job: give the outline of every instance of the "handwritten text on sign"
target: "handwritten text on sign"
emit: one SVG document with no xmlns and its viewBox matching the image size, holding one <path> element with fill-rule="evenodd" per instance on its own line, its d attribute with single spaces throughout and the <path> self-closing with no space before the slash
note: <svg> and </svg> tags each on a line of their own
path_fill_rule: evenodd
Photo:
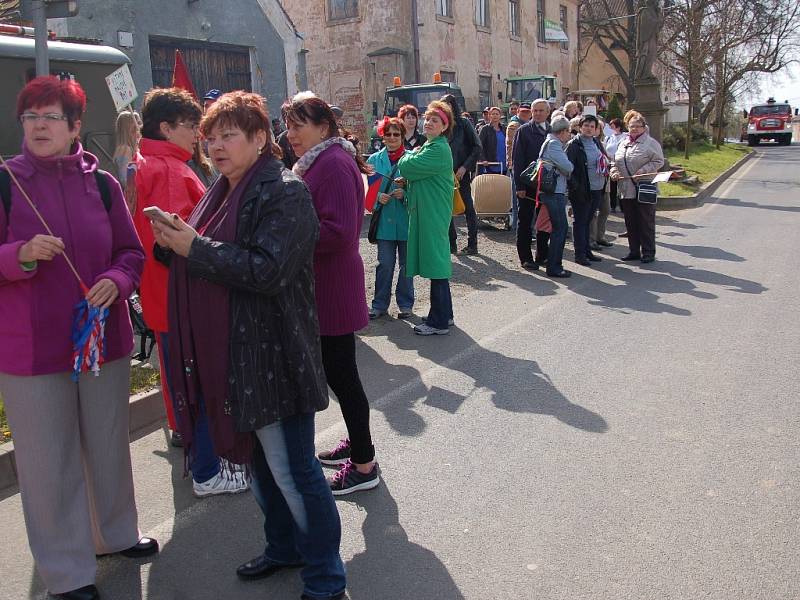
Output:
<svg viewBox="0 0 800 600">
<path fill-rule="evenodd" d="M 130 71 L 126 63 L 105 78 L 117 111 L 121 110 L 132 103 L 138 96 Z"/>
</svg>

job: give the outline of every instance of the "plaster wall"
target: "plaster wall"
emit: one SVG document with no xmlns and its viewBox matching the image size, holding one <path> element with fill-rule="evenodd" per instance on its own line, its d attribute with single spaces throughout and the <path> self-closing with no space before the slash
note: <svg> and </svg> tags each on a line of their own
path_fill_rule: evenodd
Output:
<svg viewBox="0 0 800 600">
<path fill-rule="evenodd" d="M 295 34 L 286 15 L 281 10 L 277 0 L 240 0 L 225 2 L 225 11 L 220 10 L 220 2 L 213 0 L 180 1 L 138 0 L 81 0 L 79 17 L 52 20 L 47 24 L 62 36 L 100 39 L 106 44 L 120 49 L 132 59 L 131 72 L 139 94 L 138 107 L 145 92 L 153 86 L 149 44 L 150 36 L 250 47 L 253 89 L 266 97 L 271 113 L 275 114 L 286 97 L 296 90 L 297 53 L 303 41 Z M 133 33 L 134 43 L 133 48 L 122 48 L 118 42 L 119 30 Z"/>
</svg>

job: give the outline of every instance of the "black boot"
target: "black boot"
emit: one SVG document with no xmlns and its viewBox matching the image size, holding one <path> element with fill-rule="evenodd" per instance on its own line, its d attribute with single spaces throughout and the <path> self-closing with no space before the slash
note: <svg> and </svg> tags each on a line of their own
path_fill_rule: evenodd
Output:
<svg viewBox="0 0 800 600">
<path fill-rule="evenodd" d="M 540 265 L 545 265 L 547 261 L 549 244 L 550 233 L 543 231 L 538 231 L 536 239 L 536 245 L 535 262 Z"/>
</svg>

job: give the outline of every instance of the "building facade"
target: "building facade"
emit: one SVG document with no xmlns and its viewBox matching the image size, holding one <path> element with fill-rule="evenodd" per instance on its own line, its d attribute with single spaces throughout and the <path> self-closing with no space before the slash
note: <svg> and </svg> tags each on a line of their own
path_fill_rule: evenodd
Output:
<svg viewBox="0 0 800 600">
<path fill-rule="evenodd" d="M 132 1 L 110 0 L 80 0 L 79 15 L 73 18 L 48 20 L 48 26 L 61 38 L 81 40 L 86 39 L 96 40 L 124 51 L 132 59 L 131 72 L 140 96 L 137 105 L 146 91 L 154 86 L 168 86 L 171 82 L 176 48 L 181 50 L 198 95 L 212 88 L 228 91 L 239 89 L 259 92 L 267 98 L 271 114 L 276 115 L 282 102 L 306 84 L 304 72 L 302 41 L 289 17 L 278 0 L 239 0 L 222 3 L 217 0 L 140 0 Z"/>
<path fill-rule="evenodd" d="M 557 76 L 558 99 L 574 84 L 573 75 L 577 46 L 577 0 L 406 0 L 395 2 L 368 2 L 364 0 L 284 0 L 283 4 L 305 41 L 307 71 L 309 88 L 330 102 L 341 106 L 345 112 L 344 125 L 363 132 L 372 124 L 374 107 L 381 110 L 384 91 L 398 75 L 404 83 L 429 82 L 437 71 L 445 81 L 454 81 L 461 87 L 468 110 L 475 111 L 487 105 L 500 104 L 499 96 L 505 89 L 505 79 L 518 76 L 539 75 Z M 567 34 L 568 42 L 547 41 L 550 31 L 560 28 Z"/>
</svg>

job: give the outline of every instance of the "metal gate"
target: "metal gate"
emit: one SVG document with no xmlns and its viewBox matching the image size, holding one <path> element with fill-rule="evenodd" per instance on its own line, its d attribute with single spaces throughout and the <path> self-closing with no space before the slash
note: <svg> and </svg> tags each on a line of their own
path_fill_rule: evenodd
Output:
<svg viewBox="0 0 800 600">
<path fill-rule="evenodd" d="M 174 67 L 175 49 L 180 50 L 188 69 L 197 93 L 202 96 L 207 90 L 215 88 L 224 92 L 236 90 L 252 91 L 252 81 L 249 49 L 245 47 L 182 40 L 150 38 L 150 52 L 153 83 L 154 87 L 167 87 L 171 85 Z"/>
</svg>

